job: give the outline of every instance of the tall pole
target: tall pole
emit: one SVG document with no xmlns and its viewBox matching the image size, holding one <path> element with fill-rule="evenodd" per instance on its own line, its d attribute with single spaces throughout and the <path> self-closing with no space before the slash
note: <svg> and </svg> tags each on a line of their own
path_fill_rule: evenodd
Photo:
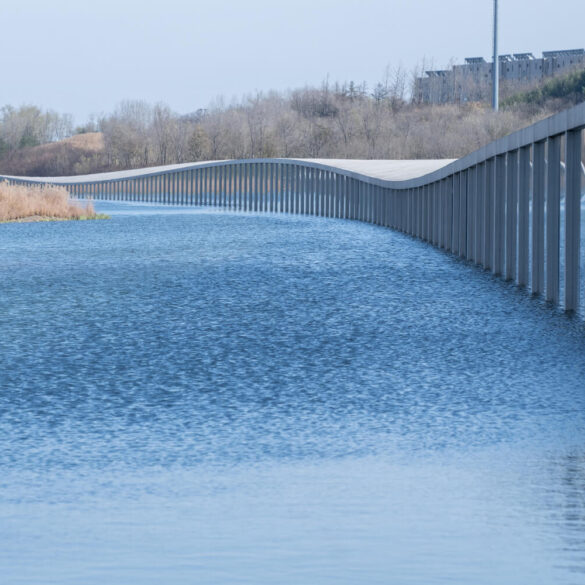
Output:
<svg viewBox="0 0 585 585">
<path fill-rule="evenodd" d="M 494 0 L 494 13 L 493 36 L 493 69 L 492 73 L 493 79 L 493 96 L 492 103 L 494 111 L 498 111 L 499 107 L 499 70 L 498 47 L 498 0 Z"/>
</svg>

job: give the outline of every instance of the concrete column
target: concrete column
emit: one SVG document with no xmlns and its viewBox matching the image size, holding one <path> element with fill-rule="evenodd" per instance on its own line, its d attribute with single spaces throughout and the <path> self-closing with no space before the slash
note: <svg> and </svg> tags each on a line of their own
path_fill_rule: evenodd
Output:
<svg viewBox="0 0 585 585">
<path fill-rule="evenodd" d="M 279 205 L 279 209 L 278 209 L 280 213 L 286 213 L 287 209 L 287 201 L 288 179 L 288 165 L 284 163 L 280 165 L 280 186 Z"/>
<path fill-rule="evenodd" d="M 347 219 L 353 219 L 353 200 L 354 196 L 353 189 L 353 179 L 350 177 L 346 177 L 346 181 L 347 203 L 346 201 L 347 209 Z"/>
<path fill-rule="evenodd" d="M 322 171 L 319 169 L 315 169 L 315 216 L 322 216 L 322 210 L 323 206 L 322 201 Z"/>
<path fill-rule="evenodd" d="M 446 229 L 447 205 L 447 191 L 448 187 L 447 183 L 447 179 L 443 179 L 438 183 L 439 193 L 438 202 L 439 206 L 438 211 L 438 246 L 443 249 L 446 249 L 447 236 Z"/>
<path fill-rule="evenodd" d="M 186 202 L 189 206 L 194 204 L 194 173 L 193 169 L 189 169 L 191 170 L 185 171 L 186 175 Z"/>
<path fill-rule="evenodd" d="M 506 280 L 514 280 L 516 277 L 517 251 L 518 191 L 518 150 L 509 151 L 507 158 L 506 177 L 506 235 L 505 239 L 506 255 L 506 265 L 505 276 Z"/>
<path fill-rule="evenodd" d="M 495 158 L 496 172 L 495 176 L 494 209 L 494 254 L 492 271 L 494 275 L 500 275 L 504 274 L 505 255 L 505 242 L 506 226 L 505 222 L 506 208 L 506 155 L 500 155 Z"/>
<path fill-rule="evenodd" d="M 530 146 L 520 148 L 519 161 L 519 180 L 518 203 L 518 285 L 524 287 L 528 285 L 529 271 L 529 232 L 530 210 Z"/>
<path fill-rule="evenodd" d="M 290 212 L 294 214 L 299 214 L 300 210 L 301 188 L 302 190 L 301 176 L 300 172 L 301 170 L 298 164 L 294 163 L 291 166 L 291 193 Z"/>
<path fill-rule="evenodd" d="M 239 180 L 240 173 L 239 168 L 240 165 L 237 163 L 232 163 L 230 166 L 230 201 L 231 201 L 230 205 L 232 210 L 235 211 L 238 209 L 238 202 Z"/>
<path fill-rule="evenodd" d="M 453 176 L 445 178 L 445 210 L 444 233 L 444 246 L 446 251 L 452 251 L 452 233 L 453 211 Z"/>
<path fill-rule="evenodd" d="M 407 233 L 412 236 L 415 236 L 417 229 L 417 188 L 412 188 L 407 190 L 406 189 L 407 203 Z"/>
<path fill-rule="evenodd" d="M 346 177 L 347 187 L 347 207 L 348 219 L 352 220 L 354 217 L 354 202 L 355 198 L 354 185 L 354 179 L 351 177 Z"/>
<path fill-rule="evenodd" d="M 314 204 L 313 197 L 315 185 L 314 169 L 308 166 L 307 171 L 308 174 L 307 179 L 307 213 L 312 216 L 314 212 Z"/>
<path fill-rule="evenodd" d="M 220 187 L 221 189 L 220 180 L 221 168 L 217 166 L 213 166 L 213 182 L 214 204 L 215 207 L 219 207 L 221 204 L 221 194 Z"/>
<path fill-rule="evenodd" d="M 322 170 L 320 171 L 319 190 L 319 217 L 326 217 L 327 203 L 327 172 Z"/>
<path fill-rule="evenodd" d="M 560 305 L 560 295 L 559 291 L 560 285 L 559 263 L 560 255 L 560 201 L 561 179 L 560 169 L 561 159 L 561 134 L 548 139 L 547 187 L 546 202 L 546 300 L 552 302 L 556 305 Z"/>
<path fill-rule="evenodd" d="M 223 193 L 223 204 L 225 209 L 229 209 L 230 205 L 231 195 L 231 180 L 230 182 L 231 174 L 231 164 L 225 164 L 223 168 L 223 185 L 222 189 Z"/>
<path fill-rule="evenodd" d="M 545 219 L 544 215 L 545 193 L 545 141 L 535 143 L 534 147 L 533 164 L 533 204 L 532 217 L 533 221 L 532 228 L 532 294 L 541 295 L 544 291 L 544 264 L 545 242 Z"/>
<path fill-rule="evenodd" d="M 198 204 L 203 207 L 204 204 L 204 194 L 205 190 L 204 175 L 204 168 L 197 169 L 198 179 L 197 183 L 198 193 Z"/>
<path fill-rule="evenodd" d="M 412 235 L 416 238 L 420 237 L 419 233 L 420 227 L 420 187 L 415 187 L 412 191 Z"/>
<path fill-rule="evenodd" d="M 256 212 L 260 211 L 260 163 L 255 162 L 252 164 L 253 168 L 253 211 Z"/>
<path fill-rule="evenodd" d="M 431 217 L 430 232 L 430 242 L 434 245 L 438 245 L 438 214 L 439 206 L 438 201 L 439 187 L 438 182 L 434 182 L 436 183 L 431 184 L 429 189 L 431 201 L 430 208 Z"/>
<path fill-rule="evenodd" d="M 340 179 L 340 175 L 337 173 L 333 173 L 333 207 L 332 216 L 335 218 L 340 218 L 340 202 L 341 198 L 340 187 L 341 186 Z"/>
<path fill-rule="evenodd" d="M 377 186 L 376 189 L 377 193 L 378 205 L 378 224 L 382 226 L 386 225 L 384 219 L 384 191 L 381 186 Z"/>
<path fill-rule="evenodd" d="M 403 224 L 403 232 L 407 234 L 409 233 L 409 220 L 410 198 L 410 189 L 401 189 L 402 197 L 402 204 L 403 212 L 402 210 Z"/>
<path fill-rule="evenodd" d="M 249 210 L 256 212 L 258 211 L 258 199 L 257 182 L 257 178 L 258 168 L 256 163 L 252 162 L 250 165 L 250 176 L 249 181 L 250 187 Z"/>
<path fill-rule="evenodd" d="M 291 164 L 289 167 L 289 213 L 294 214 L 296 213 L 297 185 L 296 182 L 296 173 L 297 169 L 296 164 Z"/>
<path fill-rule="evenodd" d="M 240 206 L 240 210 L 245 211 L 247 210 L 247 194 L 248 182 L 247 184 L 248 176 L 248 164 L 243 162 L 240 166 L 240 178 L 239 182 L 240 186 L 240 192 L 239 196 Z"/>
<path fill-rule="evenodd" d="M 279 212 L 279 205 L 282 189 L 282 177 L 281 173 L 282 165 L 281 163 L 276 163 L 275 168 L 275 177 L 274 200 L 274 212 L 277 213 Z"/>
<path fill-rule="evenodd" d="M 582 169 L 581 164 L 582 156 L 581 129 L 568 131 L 566 142 L 566 193 L 565 216 L 565 311 L 575 311 L 579 308 L 580 286 L 580 228 L 581 212 L 580 208 L 581 190 L 581 179 Z"/>
<path fill-rule="evenodd" d="M 415 215 L 416 237 L 420 239 L 422 238 L 422 187 L 417 187 L 415 190 Z"/>
<path fill-rule="evenodd" d="M 242 207 L 243 211 L 249 211 L 250 207 L 250 183 L 251 169 L 249 163 L 244 163 L 241 168 L 242 176 L 242 192 L 241 196 L 242 200 Z"/>
<path fill-rule="evenodd" d="M 360 180 L 361 191 L 362 195 L 363 202 L 362 211 L 362 221 L 366 222 L 370 222 L 371 210 L 371 200 L 369 188 L 369 184 L 365 182 Z"/>
<path fill-rule="evenodd" d="M 292 204 L 291 208 L 291 212 L 298 216 L 299 210 L 299 168 L 297 164 L 293 164 L 292 168 L 293 196 Z"/>
<path fill-rule="evenodd" d="M 441 246 L 441 235 L 443 205 L 442 198 L 442 181 L 437 181 L 435 185 L 433 213 L 434 213 L 433 240 L 434 245 L 440 248 Z"/>
<path fill-rule="evenodd" d="M 230 210 L 234 211 L 236 208 L 236 198 L 235 200 L 236 192 L 236 169 L 235 164 L 230 164 L 228 168 L 228 206 Z"/>
<path fill-rule="evenodd" d="M 386 190 L 383 186 L 379 188 L 380 204 L 380 225 L 387 227 L 387 217 L 386 194 Z"/>
<path fill-rule="evenodd" d="M 218 170 L 218 192 L 219 206 L 225 209 L 226 203 L 226 173 L 227 169 L 225 165 L 220 165 L 222 166 L 216 167 Z"/>
<path fill-rule="evenodd" d="M 335 217 L 335 180 L 336 176 L 334 172 L 330 171 L 329 174 L 328 203 L 328 217 L 331 218 Z"/>
<path fill-rule="evenodd" d="M 294 191 L 294 166 L 288 163 L 287 168 L 287 213 L 293 213 Z"/>
<path fill-rule="evenodd" d="M 266 170 L 267 191 L 266 198 L 266 208 L 267 212 L 273 212 L 273 208 L 274 178 L 274 167 L 273 163 L 268 163 Z"/>
<path fill-rule="evenodd" d="M 459 221 L 459 248 L 458 253 L 460 257 L 465 258 L 467 257 L 467 228 L 468 222 L 467 218 L 468 214 L 467 196 L 468 178 L 468 171 L 463 171 L 460 175 L 460 180 L 459 184 L 460 188 Z"/>
<path fill-rule="evenodd" d="M 271 177 L 270 173 L 271 171 L 271 163 L 264 163 L 264 211 L 269 213 L 270 209 Z"/>
<path fill-rule="evenodd" d="M 476 167 L 470 167 L 467 172 L 467 223 L 466 260 L 475 261 L 475 212 L 477 195 L 476 180 Z"/>
<path fill-rule="evenodd" d="M 293 186 L 292 181 L 292 173 L 293 169 L 290 164 L 286 164 L 285 172 L 286 174 L 285 203 L 285 211 L 288 215 L 292 210 L 292 190 Z"/>
<path fill-rule="evenodd" d="M 299 166 L 298 169 L 299 174 L 298 178 L 299 190 L 299 214 L 305 215 L 306 211 L 306 193 L 307 189 L 306 174 L 306 168 L 303 166 Z"/>
<path fill-rule="evenodd" d="M 293 168 L 291 164 L 287 164 L 287 177 L 286 210 L 287 214 L 292 212 L 292 203 L 293 199 L 292 195 L 293 189 Z"/>
<path fill-rule="evenodd" d="M 356 179 L 352 179 L 353 186 L 354 200 L 353 219 L 357 221 L 359 220 L 360 202 L 360 194 L 359 181 Z"/>
<path fill-rule="evenodd" d="M 355 182 L 356 184 L 357 206 L 357 215 L 356 219 L 359 221 L 364 221 L 364 191 L 362 182 L 357 178 Z"/>
<path fill-rule="evenodd" d="M 347 218 L 347 183 L 345 174 L 339 174 L 339 195 L 340 199 L 339 203 L 340 207 L 340 212 L 339 216 L 342 220 Z"/>
<path fill-rule="evenodd" d="M 450 249 L 455 255 L 460 255 L 460 236 L 461 214 L 461 210 L 460 206 L 461 200 L 461 173 L 457 173 L 452 176 L 452 190 L 451 194 L 452 210 L 450 226 L 451 235 L 450 240 Z"/>
<path fill-rule="evenodd" d="M 476 224 L 475 228 L 476 232 L 475 253 L 475 260 L 477 264 L 484 265 L 485 257 L 484 237 L 485 229 L 485 202 L 484 198 L 486 189 L 486 163 L 478 164 L 477 171 L 477 181 L 476 185 L 477 193 L 475 213 L 476 220 Z"/>
<path fill-rule="evenodd" d="M 258 171 L 258 211 L 262 212 L 264 211 L 265 197 L 265 167 L 264 163 L 259 162 L 261 163 L 257 163 Z"/>
<path fill-rule="evenodd" d="M 423 186 L 423 227 L 424 241 L 431 243 L 432 233 L 432 226 L 431 228 L 432 215 L 431 202 L 432 204 L 431 195 L 431 184 L 427 184 Z"/>
<path fill-rule="evenodd" d="M 273 193 L 272 197 L 273 205 L 273 212 L 278 214 L 279 208 L 279 203 L 280 195 L 282 187 L 281 180 L 281 164 L 275 162 L 273 172 Z"/>
<path fill-rule="evenodd" d="M 486 161 L 486 177 L 485 182 L 486 188 L 484 194 L 484 226 L 483 265 L 486 270 L 491 270 L 493 266 L 494 248 L 494 212 L 495 190 L 495 159 L 491 158 Z"/>
</svg>

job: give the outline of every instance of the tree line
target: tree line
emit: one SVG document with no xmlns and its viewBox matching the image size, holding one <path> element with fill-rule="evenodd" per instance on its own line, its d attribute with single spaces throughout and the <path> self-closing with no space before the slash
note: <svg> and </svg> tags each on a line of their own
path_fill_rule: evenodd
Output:
<svg viewBox="0 0 585 585">
<path fill-rule="evenodd" d="M 208 107 L 185 115 L 177 113 L 164 103 L 151 104 L 143 101 L 124 101 L 113 112 L 103 115 L 81 127 L 73 128 L 71 116 L 42 111 L 33 105 L 16 109 L 7 105 L 0 110 L 0 172 L 12 172 L 17 168 L 21 174 L 78 174 L 208 160 L 279 157 L 304 158 L 412 159 L 431 158 L 456 158 L 551 113 L 551 108 L 518 102 L 497 113 L 482 103 L 454 104 L 435 106 L 417 104 L 408 98 L 407 76 L 399 68 L 371 88 L 364 83 L 331 84 L 326 80 L 318 87 L 306 87 L 284 92 L 258 92 L 231 103 L 218 99 Z M 46 152 L 41 165 L 18 166 L 18 161 L 35 159 L 36 145 L 59 140 L 70 135 L 99 132 L 103 138 L 103 149 L 84 153 L 65 148 L 53 159 Z"/>
</svg>

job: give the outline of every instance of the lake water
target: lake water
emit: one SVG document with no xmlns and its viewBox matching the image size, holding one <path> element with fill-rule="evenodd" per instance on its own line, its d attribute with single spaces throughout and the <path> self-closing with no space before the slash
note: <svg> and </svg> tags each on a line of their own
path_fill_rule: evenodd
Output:
<svg viewBox="0 0 585 585">
<path fill-rule="evenodd" d="M 585 584 L 585 329 L 581 320 L 569 318 L 512 286 L 425 244 L 389 230 L 348 221 L 98 203 L 113 218 L 108 221 L 0 225 L 0 582 L 8 585 L 341 584 Z"/>
</svg>

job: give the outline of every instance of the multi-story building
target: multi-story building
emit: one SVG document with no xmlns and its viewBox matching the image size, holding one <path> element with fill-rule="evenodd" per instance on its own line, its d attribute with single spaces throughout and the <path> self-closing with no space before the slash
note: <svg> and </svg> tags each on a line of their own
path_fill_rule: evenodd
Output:
<svg viewBox="0 0 585 585">
<path fill-rule="evenodd" d="M 415 80 L 413 99 L 417 102 L 433 104 L 487 101 L 491 98 L 492 76 L 492 62 L 488 62 L 482 57 L 465 58 L 465 64 L 453 66 L 451 70 L 439 70 L 425 71 L 426 75 Z M 542 58 L 535 58 L 532 53 L 522 53 L 499 55 L 499 72 L 502 91 L 521 90 L 535 85 L 542 80 L 585 66 L 585 49 L 551 51 L 543 52 Z"/>
</svg>

